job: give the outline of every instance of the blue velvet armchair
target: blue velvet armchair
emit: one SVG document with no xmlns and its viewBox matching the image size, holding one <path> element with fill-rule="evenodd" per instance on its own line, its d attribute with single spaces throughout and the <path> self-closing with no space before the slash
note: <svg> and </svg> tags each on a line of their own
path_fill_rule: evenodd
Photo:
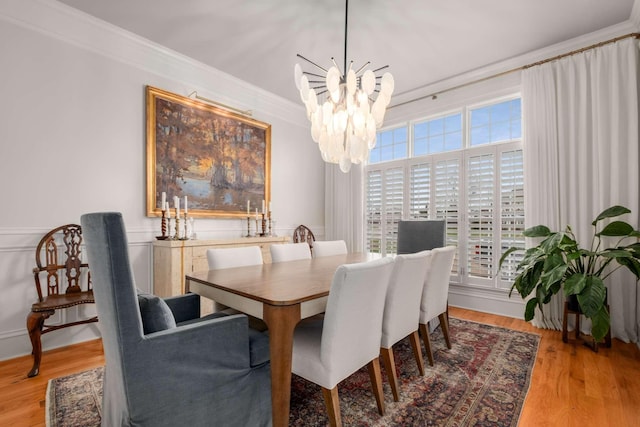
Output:
<svg viewBox="0 0 640 427">
<path fill-rule="evenodd" d="M 106 362 L 103 397 L 102 426 L 266 426 L 271 425 L 271 393 L 268 337 L 249 328 L 246 315 L 215 315 L 199 318 L 200 307 L 198 295 L 189 294 L 164 300 L 150 295 L 140 295 L 136 288 L 129 261 L 127 240 L 123 219 L 120 213 L 94 213 L 81 216 L 81 221 L 93 283 L 94 293 L 101 329 Z"/>
</svg>

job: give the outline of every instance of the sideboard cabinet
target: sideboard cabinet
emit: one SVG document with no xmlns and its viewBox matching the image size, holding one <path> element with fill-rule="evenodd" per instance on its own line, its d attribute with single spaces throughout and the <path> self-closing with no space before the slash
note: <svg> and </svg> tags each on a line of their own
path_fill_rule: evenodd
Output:
<svg viewBox="0 0 640 427">
<path fill-rule="evenodd" d="M 165 297 L 184 294 L 185 276 L 195 271 L 208 270 L 208 263 L 206 253 L 207 249 L 216 247 L 217 248 L 247 246 L 259 246 L 262 252 L 264 263 L 271 263 L 270 245 L 288 243 L 290 239 L 287 235 L 282 237 L 253 237 L 229 239 L 203 240 L 157 240 L 153 242 L 153 291 L 157 296 Z"/>
</svg>

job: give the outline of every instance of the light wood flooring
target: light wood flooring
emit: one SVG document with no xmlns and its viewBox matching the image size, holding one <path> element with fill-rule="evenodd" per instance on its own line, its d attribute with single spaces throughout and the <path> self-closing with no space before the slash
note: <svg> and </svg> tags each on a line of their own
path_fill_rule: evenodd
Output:
<svg viewBox="0 0 640 427">
<path fill-rule="evenodd" d="M 533 373 L 530 388 L 520 419 L 519 427 L 565 426 L 570 427 L 608 426 L 623 427 L 640 426 L 640 351 L 635 344 L 626 344 L 614 338 L 612 349 L 601 348 L 597 354 L 578 342 L 562 343 L 560 332 L 538 329 L 521 320 L 451 307 L 450 316 L 542 335 Z M 103 365 L 104 357 L 100 339 L 84 343 L 44 352 L 39 376 L 30 379 L 25 376 L 33 364 L 30 356 L 21 357 L 0 363 L 0 426 L 45 426 L 45 393 L 48 380 Z"/>
</svg>

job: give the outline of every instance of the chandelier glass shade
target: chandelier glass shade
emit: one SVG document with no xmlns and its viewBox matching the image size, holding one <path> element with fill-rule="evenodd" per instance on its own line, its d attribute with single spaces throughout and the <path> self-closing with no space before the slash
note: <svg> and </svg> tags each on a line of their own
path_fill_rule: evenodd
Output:
<svg viewBox="0 0 640 427">
<path fill-rule="evenodd" d="M 374 70 L 368 69 L 370 61 L 354 71 L 352 60 L 348 68 L 346 58 L 347 20 L 345 16 L 345 56 L 344 67 L 342 73 L 332 57 L 333 66 L 328 69 L 323 68 L 299 54 L 296 56 L 315 67 L 319 72 L 304 71 L 299 63 L 295 63 L 294 74 L 296 86 L 300 93 L 300 97 L 306 108 L 307 117 L 311 123 L 311 137 L 318 144 L 323 160 L 329 163 L 339 164 L 341 171 L 347 173 L 352 165 L 366 162 L 370 150 L 376 145 L 376 132 L 381 126 L 394 89 L 394 80 L 390 72 L 380 73 L 386 66 Z"/>
</svg>

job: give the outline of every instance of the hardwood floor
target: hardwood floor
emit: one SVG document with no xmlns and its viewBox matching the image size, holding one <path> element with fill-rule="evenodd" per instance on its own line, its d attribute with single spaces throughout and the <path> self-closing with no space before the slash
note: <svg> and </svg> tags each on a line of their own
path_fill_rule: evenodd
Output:
<svg viewBox="0 0 640 427">
<path fill-rule="evenodd" d="M 570 427 L 605 426 L 623 427 L 640 425 L 640 351 L 635 344 L 626 344 L 614 339 L 612 349 L 603 348 L 597 353 L 577 342 L 562 343 L 561 332 L 538 329 L 519 319 L 515 319 L 451 307 L 450 316 L 542 335 L 532 377 L 530 389 L 522 412 L 519 427 L 564 426 Z M 21 357 L 0 363 L 0 426 L 45 426 L 45 394 L 48 380 L 103 365 L 104 358 L 100 339 L 88 342 L 50 351 L 44 353 L 39 376 L 30 379 L 25 376 L 33 364 L 30 356 Z"/>
</svg>

